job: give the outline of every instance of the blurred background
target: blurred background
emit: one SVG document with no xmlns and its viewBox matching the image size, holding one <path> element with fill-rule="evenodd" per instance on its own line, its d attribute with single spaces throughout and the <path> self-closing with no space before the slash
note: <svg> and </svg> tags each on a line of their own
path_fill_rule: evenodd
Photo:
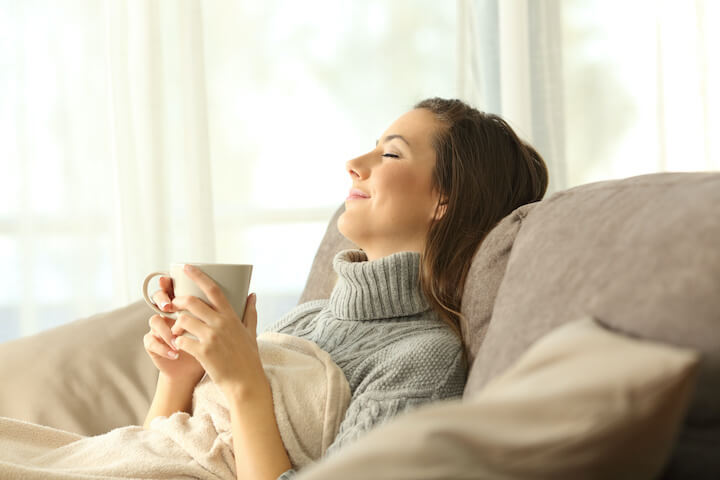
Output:
<svg viewBox="0 0 720 480">
<path fill-rule="evenodd" d="M 549 193 L 590 182 L 663 171 L 720 170 L 720 37 L 720 1 L 537 0 L 176 0 L 0 0 L 0 343 L 138 301 L 144 275 L 175 262 L 254 263 L 251 291 L 257 292 L 260 332 L 297 303 L 318 245 L 334 211 L 342 204 L 351 182 L 343 166 L 348 159 L 369 151 L 389 124 L 424 97 L 457 97 L 484 111 L 500 114 L 543 155 L 550 169 Z"/>
</svg>

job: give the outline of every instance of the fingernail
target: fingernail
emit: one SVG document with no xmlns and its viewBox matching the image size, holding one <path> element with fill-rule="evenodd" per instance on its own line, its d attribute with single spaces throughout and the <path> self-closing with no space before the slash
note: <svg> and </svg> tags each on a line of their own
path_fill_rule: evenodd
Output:
<svg viewBox="0 0 720 480">
<path fill-rule="evenodd" d="M 161 302 L 160 307 L 161 309 L 165 309 L 165 307 L 169 304 L 166 302 Z"/>
<path fill-rule="evenodd" d="M 172 359 L 177 359 L 179 355 L 177 354 L 179 353 L 175 352 L 169 351 L 168 353 L 168 357 Z"/>
<path fill-rule="evenodd" d="M 195 271 L 195 267 L 192 266 L 188 264 L 185 264 L 184 266 L 184 270 L 188 272 L 192 272 Z"/>
<path fill-rule="evenodd" d="M 172 339 L 171 342 L 172 346 L 177 350 L 178 350 L 178 347 L 177 347 L 175 339 Z"/>
</svg>

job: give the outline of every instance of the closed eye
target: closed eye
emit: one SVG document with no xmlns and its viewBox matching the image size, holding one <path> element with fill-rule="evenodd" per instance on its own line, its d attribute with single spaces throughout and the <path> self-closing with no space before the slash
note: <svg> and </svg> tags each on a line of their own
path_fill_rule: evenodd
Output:
<svg viewBox="0 0 720 480">
<path fill-rule="evenodd" d="M 384 157 L 399 158 L 399 155 L 394 154 L 390 153 L 386 153 L 382 155 Z"/>
</svg>

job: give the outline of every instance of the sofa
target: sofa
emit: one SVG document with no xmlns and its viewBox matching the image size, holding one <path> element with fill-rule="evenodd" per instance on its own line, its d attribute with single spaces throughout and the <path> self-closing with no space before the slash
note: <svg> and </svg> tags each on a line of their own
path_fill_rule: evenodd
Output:
<svg viewBox="0 0 720 480">
<path fill-rule="evenodd" d="M 360 438 L 354 451 L 324 459 L 298 476 L 302 479 L 342 478 L 619 478 L 720 479 L 720 172 L 662 172 L 586 184 L 554 193 L 543 200 L 519 207 L 496 224 L 476 251 L 464 286 L 461 328 L 470 371 L 463 398 L 432 404 L 404 414 L 379 427 L 370 441 Z M 158 373 L 141 344 L 152 311 L 140 297 L 136 302 L 0 345 L 0 414 L 86 435 L 98 435 L 120 426 L 143 424 L 153 394 Z M 355 247 L 337 231 L 336 221 L 344 206 L 334 214 L 316 254 L 300 302 L 328 297 L 335 281 L 331 260 L 337 251 Z M 512 388 L 524 411 L 497 401 Z M 652 349 L 643 366 L 633 361 L 636 345 Z M 576 423 L 559 433 L 555 415 L 565 415 Z M 572 363 L 582 355 L 593 356 L 592 363 Z M 485 471 L 491 450 L 497 465 Z M 536 374 L 521 390 L 517 384 Z M 576 387 L 585 382 L 589 389 L 579 391 Z M 533 431 L 524 430 L 533 421 Z"/>
</svg>

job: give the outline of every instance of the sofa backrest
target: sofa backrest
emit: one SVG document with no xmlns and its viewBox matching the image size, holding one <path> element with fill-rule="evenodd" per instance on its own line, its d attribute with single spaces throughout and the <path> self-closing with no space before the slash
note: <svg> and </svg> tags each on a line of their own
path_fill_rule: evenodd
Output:
<svg viewBox="0 0 720 480">
<path fill-rule="evenodd" d="M 717 447 L 720 442 L 720 172 L 665 172 L 587 184 L 556 193 L 533 206 L 521 220 L 506 260 L 507 265 L 495 298 L 489 323 L 485 318 L 470 318 L 468 322 L 480 322 L 486 330 L 474 360 L 464 394 L 472 394 L 510 366 L 533 342 L 560 325 L 589 314 L 609 328 L 628 335 L 694 349 L 701 353 L 702 358 L 696 391 L 670 468 L 691 476 L 690 465 L 712 465 L 720 471 Z M 465 289 L 464 303 L 471 304 L 475 285 Z"/>
</svg>

